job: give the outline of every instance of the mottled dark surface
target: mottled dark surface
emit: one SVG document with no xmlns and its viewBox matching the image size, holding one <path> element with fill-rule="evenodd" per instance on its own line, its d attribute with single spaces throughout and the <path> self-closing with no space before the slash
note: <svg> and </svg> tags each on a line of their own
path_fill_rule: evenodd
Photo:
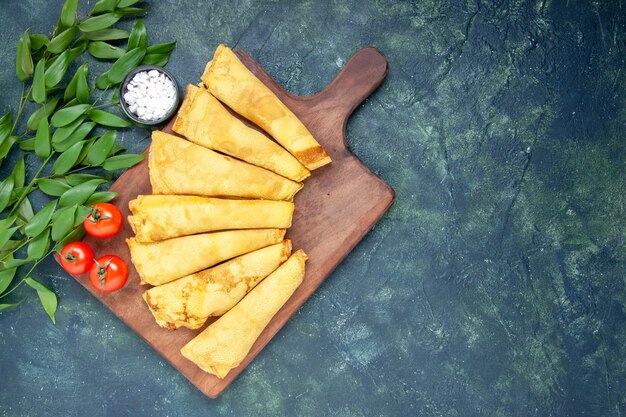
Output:
<svg viewBox="0 0 626 417">
<path fill-rule="evenodd" d="M 348 125 L 348 142 L 356 154 L 396 190 L 397 201 L 390 211 L 233 385 L 217 401 L 206 398 L 50 260 L 36 274 L 61 295 L 56 327 L 46 318 L 31 290 L 18 293 L 13 299 L 28 298 L 20 309 L 0 314 L 0 414 L 10 416 L 415 416 L 626 416 L 625 162 L 626 158 L 626 6 L 621 0 L 589 1 L 562 0 L 466 2 L 447 1 L 385 2 L 338 1 L 220 2 L 170 0 L 153 2 L 146 21 L 152 40 L 179 42 L 168 67 L 182 83 L 195 81 L 219 41 L 245 49 L 280 83 L 296 94 L 312 94 L 324 87 L 357 49 L 372 44 L 388 56 L 390 72 L 383 86 L 355 112 Z M 1 111 L 16 104 L 20 87 L 13 70 L 15 43 L 25 27 L 35 32 L 50 30 L 62 1 L 3 1 L 0 10 Z M 125 132 L 122 143 L 135 152 L 149 143 L 143 131 Z"/>
</svg>

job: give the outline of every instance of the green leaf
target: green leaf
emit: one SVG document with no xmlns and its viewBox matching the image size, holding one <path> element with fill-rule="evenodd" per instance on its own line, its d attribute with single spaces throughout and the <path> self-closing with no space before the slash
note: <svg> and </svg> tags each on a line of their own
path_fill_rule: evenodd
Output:
<svg viewBox="0 0 626 417">
<path fill-rule="evenodd" d="M 10 200 L 9 201 L 9 205 L 10 205 L 16 202 L 20 197 L 26 188 L 27 187 L 14 187 L 12 191 Z"/>
<path fill-rule="evenodd" d="M 24 231 L 26 236 L 33 237 L 39 235 L 49 224 L 57 204 L 57 200 L 53 200 L 37 212 L 29 221 L 25 227 Z"/>
<path fill-rule="evenodd" d="M 10 239 L 18 228 L 16 225 L 15 227 L 11 227 L 7 229 L 0 232 L 0 246 L 4 246 Z"/>
<path fill-rule="evenodd" d="M 14 278 L 17 268 L 10 268 L 12 269 L 8 269 L 1 271 L 0 272 L 0 294 L 2 294 L 9 286 Z"/>
<path fill-rule="evenodd" d="M 80 104 L 76 98 L 74 98 L 68 102 L 64 103 L 61 107 L 62 108 L 67 108 L 72 107 L 76 105 Z"/>
<path fill-rule="evenodd" d="M 66 50 L 70 45 L 72 41 L 76 35 L 78 31 L 76 27 L 72 26 L 62 32 L 53 38 L 50 42 L 49 46 L 47 47 L 47 51 L 51 53 L 56 54 L 60 53 Z"/>
<path fill-rule="evenodd" d="M 50 230 L 48 227 L 30 242 L 27 249 L 27 253 L 28 259 L 34 260 L 38 260 L 44 256 L 48 250 L 50 243 Z"/>
<path fill-rule="evenodd" d="M 104 29 L 104 30 L 85 33 L 84 36 L 88 39 L 92 41 L 101 41 L 116 40 L 127 39 L 130 34 L 128 31 L 120 29 L 110 28 L 112 29 Z"/>
<path fill-rule="evenodd" d="M 91 208 L 84 205 L 80 205 L 77 209 L 76 214 L 74 221 L 74 226 L 78 226 L 80 224 L 84 222 L 91 212 Z"/>
<path fill-rule="evenodd" d="M 28 31 L 23 33 L 18 42 L 16 57 L 16 74 L 19 79 L 23 81 L 27 79 L 32 75 L 34 70 L 32 58 L 31 53 L 31 46 L 30 37 Z"/>
<path fill-rule="evenodd" d="M 73 122 L 77 119 L 92 107 L 91 105 L 87 104 L 80 104 L 65 108 L 59 110 L 52 116 L 51 121 L 52 126 L 57 127 L 62 127 L 67 125 Z"/>
<path fill-rule="evenodd" d="M 110 12 L 114 11 L 119 1 L 120 0 L 98 0 L 95 5 L 90 14 L 95 16 L 96 15 L 103 13 Z"/>
<path fill-rule="evenodd" d="M 174 40 L 174 42 L 155 44 L 148 47 L 147 48 L 146 53 L 149 54 L 168 54 L 172 52 L 175 48 L 176 47 L 176 43 Z"/>
<path fill-rule="evenodd" d="M 131 31 L 128 41 L 128 45 L 127 47 L 129 51 L 138 48 L 147 48 L 147 33 L 146 28 L 144 23 L 141 19 L 136 22 Z"/>
<path fill-rule="evenodd" d="M 87 155 L 89 151 L 96 139 L 92 137 L 85 141 L 85 143 L 78 158 L 78 160 L 77 164 L 80 165 L 88 165 L 85 161 Z"/>
<path fill-rule="evenodd" d="M 76 13 L 78 4 L 78 0 L 66 0 L 63 7 L 61 12 L 60 21 L 61 25 L 66 26 L 64 27 L 69 27 L 73 25 L 76 19 Z"/>
<path fill-rule="evenodd" d="M 4 157 L 6 156 L 17 139 L 17 136 L 10 136 L 13 127 L 12 112 L 8 111 L 0 120 L 0 165 Z"/>
<path fill-rule="evenodd" d="M 27 129 L 31 131 L 37 129 L 41 119 L 45 118 L 47 119 L 54 111 L 57 105 L 61 98 L 60 96 L 56 96 L 58 97 L 51 98 L 48 102 L 44 104 L 38 109 L 30 116 L 27 122 Z"/>
<path fill-rule="evenodd" d="M 6 303 L 0 304 L 0 312 L 14 308 L 20 305 L 22 301 L 21 301 L 17 303 Z"/>
<path fill-rule="evenodd" d="M 99 31 L 107 28 L 113 25 L 120 19 L 122 15 L 117 13 L 106 13 L 101 15 L 89 18 L 77 26 L 83 32 L 90 32 Z"/>
<path fill-rule="evenodd" d="M 131 6 L 135 4 L 141 0 L 120 0 L 118 4 L 117 3 L 117 7 L 123 8 Z"/>
<path fill-rule="evenodd" d="M 64 238 L 71 230 L 73 226 L 74 222 L 75 214 L 77 206 L 72 206 L 70 207 L 65 207 L 58 210 L 54 213 L 52 220 L 52 230 L 51 235 L 53 240 L 57 242 Z"/>
<path fill-rule="evenodd" d="M 13 113 L 11 113 L 10 111 L 6 113 L 0 119 L 0 127 L 4 128 L 6 125 L 10 126 L 13 120 Z"/>
<path fill-rule="evenodd" d="M 87 81 L 88 67 L 85 65 L 83 70 L 81 71 L 77 81 L 77 85 L 76 96 L 79 102 L 84 104 L 88 103 L 91 96 L 91 92 Z"/>
<path fill-rule="evenodd" d="M 19 141 L 18 145 L 23 151 L 30 152 L 35 150 L 35 138 L 30 138 L 20 141 Z"/>
<path fill-rule="evenodd" d="M 16 163 L 11 174 L 14 180 L 14 187 L 16 188 L 23 187 L 25 182 L 25 164 L 23 156 Z"/>
<path fill-rule="evenodd" d="M 0 221 L 0 232 L 7 230 L 12 225 L 13 225 L 16 220 L 17 216 L 14 214 L 9 217 L 1 220 Z M 5 246 L 4 245 L 3 243 L 0 247 L 1 247 Z"/>
<path fill-rule="evenodd" d="M 105 170 L 112 171 L 129 168 L 139 163 L 145 158 L 146 154 L 124 154 L 110 157 L 101 165 Z"/>
<path fill-rule="evenodd" d="M 106 181 L 102 179 L 95 179 L 83 183 L 68 190 L 60 197 L 59 202 L 60 207 L 64 207 L 83 204 L 95 191 L 98 186 Z"/>
<path fill-rule="evenodd" d="M 18 248 L 21 245 L 22 241 L 20 240 L 8 240 L 5 244 L 5 245 L 0 248 L 0 257 L 7 255 L 7 251 L 11 251 Z"/>
<path fill-rule="evenodd" d="M 56 295 L 49 289 L 31 277 L 25 279 L 26 284 L 27 284 L 37 291 L 41 304 L 53 323 L 56 324 L 55 319 L 55 314 L 58 304 Z"/>
<path fill-rule="evenodd" d="M 9 202 L 14 186 L 14 179 L 10 176 L 0 183 L 0 212 L 6 208 Z"/>
<path fill-rule="evenodd" d="M 126 75 L 140 63 L 145 55 L 146 49 L 140 47 L 129 51 L 116 61 L 111 67 L 108 72 L 108 79 L 111 83 L 116 84 L 122 81 Z"/>
<path fill-rule="evenodd" d="M 64 98 L 65 103 L 75 98 L 76 94 L 77 84 L 77 80 L 79 72 L 78 70 L 77 70 L 65 89 L 63 98 Z"/>
<path fill-rule="evenodd" d="M 50 41 L 47 35 L 43 34 L 32 34 L 31 36 L 30 34 L 31 46 L 31 50 L 35 51 L 40 49 L 43 47 L 47 47 L 50 43 Z"/>
<path fill-rule="evenodd" d="M 87 156 L 87 161 L 90 165 L 94 166 L 98 166 L 102 164 L 106 159 L 115 144 L 116 140 L 116 131 L 110 131 L 105 134 L 98 140 L 94 144 L 91 148 Z"/>
<path fill-rule="evenodd" d="M 79 155 L 81 151 L 84 144 L 83 142 L 78 142 L 65 151 L 58 157 L 53 166 L 53 173 L 56 175 L 60 175 L 64 174 L 72 168 L 76 164 Z"/>
<path fill-rule="evenodd" d="M 65 90 L 66 86 L 64 85 L 56 85 L 58 86 L 47 88 L 46 87 L 46 92 L 48 97 L 52 96 L 58 93 L 62 93 Z"/>
<path fill-rule="evenodd" d="M 79 185 L 87 181 L 96 179 L 101 180 L 104 182 L 108 181 L 108 179 L 97 175 L 89 174 L 71 174 L 65 176 L 65 179 L 69 185 L 74 186 Z"/>
<path fill-rule="evenodd" d="M 111 98 L 111 102 L 119 102 L 120 93 L 120 89 L 119 88 L 115 89 Z"/>
<path fill-rule="evenodd" d="M 10 137 L 0 144 L 0 165 L 3 159 L 8 153 L 13 145 L 17 140 L 20 137 L 16 136 L 10 136 Z"/>
<path fill-rule="evenodd" d="M 109 71 L 106 71 L 98 77 L 97 78 L 95 82 L 96 88 L 101 89 L 99 90 L 104 90 L 113 84 L 108 80 L 108 77 Z"/>
<path fill-rule="evenodd" d="M 12 118 L 12 112 L 9 111 L 9 112 L 4 115 L 0 119 L 0 144 L 4 142 L 9 136 L 11 132 L 12 128 L 13 121 Z"/>
<path fill-rule="evenodd" d="M 38 180 L 38 184 L 41 191 L 48 195 L 53 196 L 59 196 L 72 187 L 66 183 L 58 179 L 45 178 L 41 178 Z"/>
<path fill-rule="evenodd" d="M 85 121 L 86 117 L 80 117 L 64 127 L 58 128 L 55 130 L 52 136 L 52 141 L 53 145 L 62 142 L 75 132 L 81 124 Z"/>
<path fill-rule="evenodd" d="M 133 123 L 118 116 L 108 112 L 100 110 L 93 110 L 88 113 L 89 118 L 100 125 L 105 126 L 112 127 L 116 127 L 120 128 L 133 126 Z"/>
<path fill-rule="evenodd" d="M 111 45 L 105 42 L 98 41 L 96 42 L 90 42 L 88 48 L 89 52 L 93 57 L 103 59 L 117 59 L 124 55 L 124 53 L 127 51 L 122 48 Z"/>
<path fill-rule="evenodd" d="M 77 227 L 70 233 L 65 236 L 62 240 L 58 241 L 54 248 L 55 251 L 59 252 L 67 243 L 78 241 L 82 239 L 85 234 L 85 230 L 82 224 L 79 223 Z"/>
<path fill-rule="evenodd" d="M 44 76 L 45 74 L 45 59 L 41 59 L 37 64 L 34 74 L 34 78 L 32 86 L 32 96 L 33 100 L 37 103 L 42 104 L 46 101 L 46 89 Z"/>
<path fill-rule="evenodd" d="M 143 14 L 147 12 L 147 8 L 138 8 L 129 7 L 125 8 L 117 8 L 116 13 L 120 14 L 123 16 L 128 16 L 132 15 Z"/>
<path fill-rule="evenodd" d="M 21 217 L 27 221 L 31 219 L 34 215 L 33 209 L 30 201 L 28 197 L 24 197 L 17 209 L 17 211 L 21 216 Z"/>
<path fill-rule="evenodd" d="M 45 84 L 48 88 L 56 86 L 60 82 L 67 71 L 69 65 L 72 60 L 69 54 L 69 50 L 65 49 L 47 69 L 45 72 Z"/>
<path fill-rule="evenodd" d="M 68 102 L 70 100 L 76 97 L 78 80 L 82 76 L 82 72 L 87 70 L 88 63 L 86 62 L 78 68 L 74 74 L 72 78 L 65 89 L 64 96 L 64 101 Z"/>
<path fill-rule="evenodd" d="M 49 127 L 47 118 L 42 118 L 37 129 L 37 131 L 34 142 L 34 149 L 37 156 L 43 159 L 48 157 L 52 151 L 51 146 Z"/>
<path fill-rule="evenodd" d="M 75 43 L 73 48 L 69 50 L 68 57 L 69 62 L 71 62 L 80 56 L 84 53 L 88 46 L 88 39 L 81 37 Z"/>
<path fill-rule="evenodd" d="M 83 140 L 91 131 L 95 127 L 95 123 L 89 122 L 85 122 L 80 125 L 68 138 L 54 145 L 55 150 L 61 152 L 65 151 L 75 144 Z M 80 158 L 77 160 L 80 161 Z"/>
<path fill-rule="evenodd" d="M 4 268 L 7 269 L 16 268 L 21 266 L 32 262 L 32 260 L 28 259 L 7 259 L 2 262 Z"/>
<path fill-rule="evenodd" d="M 112 200 L 118 196 L 118 193 L 114 192 L 107 191 L 104 191 L 100 192 L 96 192 L 84 203 L 86 206 L 90 206 L 94 204 L 108 202 Z"/>
<path fill-rule="evenodd" d="M 170 55 L 169 53 L 165 54 L 150 54 L 145 56 L 141 63 L 143 65 L 153 65 L 161 67 L 163 67 L 168 63 Z"/>
</svg>

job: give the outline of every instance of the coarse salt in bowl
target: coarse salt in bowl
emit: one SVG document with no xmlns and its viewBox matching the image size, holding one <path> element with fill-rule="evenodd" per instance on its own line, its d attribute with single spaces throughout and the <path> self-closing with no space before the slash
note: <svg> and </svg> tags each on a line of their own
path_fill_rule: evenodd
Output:
<svg viewBox="0 0 626 417">
<path fill-rule="evenodd" d="M 169 71 L 153 65 L 145 65 L 137 68 L 129 73 L 122 82 L 120 88 L 120 103 L 127 116 L 139 123 L 150 125 L 160 124 L 171 118 L 178 108 L 180 99 L 178 85 L 175 79 Z"/>
</svg>

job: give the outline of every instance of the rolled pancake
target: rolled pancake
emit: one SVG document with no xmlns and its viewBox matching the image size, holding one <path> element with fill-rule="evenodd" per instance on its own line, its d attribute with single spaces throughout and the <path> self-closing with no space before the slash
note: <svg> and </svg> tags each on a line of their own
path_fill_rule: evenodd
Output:
<svg viewBox="0 0 626 417">
<path fill-rule="evenodd" d="M 310 171 L 332 162 L 330 158 L 321 146 L 297 117 L 290 111 L 270 89 L 266 86 L 241 62 L 230 48 L 222 44 L 217 47 L 212 61 L 207 65 L 201 79 L 211 94 L 242 116 L 256 124 L 268 133 L 303 164 Z"/>
<path fill-rule="evenodd" d="M 182 326 L 192 329 L 200 328 L 210 316 L 219 316 L 227 312 L 261 281 L 279 267 L 291 254 L 291 243 L 289 240 L 243 255 L 209 269 L 193 274 L 163 285 L 152 288 L 144 292 L 143 297 L 160 327 L 175 329 Z"/>
<path fill-rule="evenodd" d="M 129 207 L 132 214 L 128 220 L 135 234 L 136 242 L 154 242 L 176 237 L 221 230 L 274 228 L 286 229 L 291 226 L 294 204 L 286 201 L 258 200 L 234 200 L 193 196 L 159 195 L 141 195 L 129 202 Z"/>
<path fill-rule="evenodd" d="M 258 131 L 246 125 L 232 114 L 214 97 L 207 90 L 199 88 L 193 85 L 188 85 L 186 96 L 178 113 L 172 129 L 192 142 L 210 149 L 224 153 L 252 164 L 269 170 L 295 181 L 301 181 L 310 176 L 310 172 L 293 156 L 279 145 Z"/>
<path fill-rule="evenodd" d="M 219 378 L 224 378 L 232 368 L 237 367 L 244 359 L 259 336 L 274 316 L 291 296 L 303 280 L 307 255 L 300 249 L 277 269 L 260 283 L 235 306 L 188 343 L 181 350 L 182 355 L 197 364 L 203 370 L 215 375 Z"/>
<path fill-rule="evenodd" d="M 131 255 L 131 259 L 140 277 L 142 284 L 160 285 L 210 267 L 220 262 L 282 241 L 285 233 L 284 229 L 255 229 L 251 230 L 240 230 L 219 232 L 180 237 L 159 242 L 145 243 L 137 242 L 135 238 L 126 239 Z"/>
<path fill-rule="evenodd" d="M 292 181 L 270 171 L 218 153 L 175 136 L 159 131 L 153 131 L 149 157 L 149 174 L 153 194 L 199 195 L 203 196 L 256 198 L 274 200 L 291 200 L 297 191 L 301 189 L 302 184 Z"/>
</svg>

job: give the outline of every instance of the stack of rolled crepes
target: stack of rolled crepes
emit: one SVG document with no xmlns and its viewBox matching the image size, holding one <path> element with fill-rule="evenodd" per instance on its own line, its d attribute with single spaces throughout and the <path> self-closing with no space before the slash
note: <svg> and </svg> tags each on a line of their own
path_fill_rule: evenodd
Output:
<svg viewBox="0 0 626 417">
<path fill-rule="evenodd" d="M 222 378 L 241 363 L 262 331 L 303 280 L 307 256 L 301 249 L 292 254 L 291 241 L 282 239 L 290 226 L 294 209 L 293 197 L 312 170 L 331 162 L 330 158 L 297 117 L 258 79 L 245 67 L 228 47 L 220 45 L 205 70 L 200 87 L 189 85 L 173 129 L 180 137 L 157 131 L 153 132 L 149 158 L 149 171 L 153 195 L 141 195 L 129 203 L 131 214 L 128 219 L 136 236 L 127 240 L 132 259 L 142 283 L 154 286 L 143 293 L 143 297 L 159 325 L 172 330 L 182 326 L 192 329 L 201 328 L 209 317 L 221 316 L 181 349 L 182 354 L 205 371 Z M 225 106 L 258 126 L 276 141 L 242 122 Z"/>
</svg>

